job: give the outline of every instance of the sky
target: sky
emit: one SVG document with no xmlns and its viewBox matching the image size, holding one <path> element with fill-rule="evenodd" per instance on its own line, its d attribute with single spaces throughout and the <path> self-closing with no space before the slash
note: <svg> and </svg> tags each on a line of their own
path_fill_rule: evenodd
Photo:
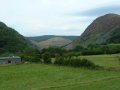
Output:
<svg viewBox="0 0 120 90">
<path fill-rule="evenodd" d="M 109 13 L 113 13 L 120 14 L 120 0 L 0 0 L 0 21 L 5 23 L 10 27 L 14 28 L 16 30 L 21 34 L 25 36 L 32 36 L 51 35 L 81 35 L 87 27 L 92 21 L 98 17 Z"/>
</svg>

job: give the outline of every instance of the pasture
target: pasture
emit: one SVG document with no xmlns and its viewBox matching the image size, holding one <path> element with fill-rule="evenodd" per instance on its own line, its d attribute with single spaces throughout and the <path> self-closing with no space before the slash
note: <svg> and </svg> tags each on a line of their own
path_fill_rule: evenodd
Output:
<svg viewBox="0 0 120 90">
<path fill-rule="evenodd" d="M 49 65 L 41 64 L 37 63 L 39 64 L 31 63 L 33 64 L 28 64 L 10 65 L 0 65 L 0 90 L 119 90 L 120 88 L 120 71 L 108 70 L 93 70 L 81 68 L 77 68 L 61 66 Z M 117 62 L 117 60 L 115 60 L 115 63 L 113 58 L 117 56 L 115 55 L 110 55 L 112 56 L 104 55 L 99 55 L 97 56 L 82 56 L 94 61 L 97 64 L 108 67 L 119 67 L 119 65 Z"/>
<path fill-rule="evenodd" d="M 120 54 L 113 54 L 109 55 L 94 55 L 84 56 L 80 56 L 80 58 L 85 58 L 93 62 L 98 65 L 106 67 L 119 67 L 120 65 L 120 61 L 119 63 L 118 57 L 120 57 Z"/>
</svg>

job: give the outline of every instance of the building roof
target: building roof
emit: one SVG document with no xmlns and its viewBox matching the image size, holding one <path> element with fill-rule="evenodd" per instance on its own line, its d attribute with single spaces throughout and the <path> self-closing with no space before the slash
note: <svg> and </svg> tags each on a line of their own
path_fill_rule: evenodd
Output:
<svg viewBox="0 0 120 90">
<path fill-rule="evenodd" d="M 14 56 L 12 57 L 0 57 L 0 59 L 8 59 L 17 58 L 21 58 L 18 56 Z"/>
</svg>

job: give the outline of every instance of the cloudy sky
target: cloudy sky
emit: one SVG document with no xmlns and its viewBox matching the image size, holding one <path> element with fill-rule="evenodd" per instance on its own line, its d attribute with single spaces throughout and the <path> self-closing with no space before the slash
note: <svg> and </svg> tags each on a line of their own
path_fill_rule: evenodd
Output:
<svg viewBox="0 0 120 90">
<path fill-rule="evenodd" d="M 80 35 L 86 28 L 96 17 L 109 13 L 113 13 L 120 14 L 120 0 L 0 0 L 0 21 L 1 21 L 5 23 L 9 26 L 15 29 L 20 33 L 25 36 L 31 36 L 50 35 Z"/>
</svg>

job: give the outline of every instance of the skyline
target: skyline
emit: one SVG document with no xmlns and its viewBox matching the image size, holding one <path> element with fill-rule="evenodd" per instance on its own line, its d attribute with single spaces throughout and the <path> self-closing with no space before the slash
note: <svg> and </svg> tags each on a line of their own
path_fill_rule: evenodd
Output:
<svg viewBox="0 0 120 90">
<path fill-rule="evenodd" d="M 120 1 L 118 0 L 106 0 L 102 1 L 94 0 L 91 1 L 87 0 L 46 0 L 9 0 L 11 1 L 5 0 L 0 0 L 1 1 L 0 6 L 1 15 L 0 16 L 0 21 L 5 23 L 6 24 L 10 27 L 14 28 L 16 30 L 21 34 L 25 36 L 32 36 L 51 35 L 73 35 L 78 36 L 83 33 L 83 32 L 92 21 L 98 17 L 109 13 L 113 13 L 120 14 Z"/>
</svg>

